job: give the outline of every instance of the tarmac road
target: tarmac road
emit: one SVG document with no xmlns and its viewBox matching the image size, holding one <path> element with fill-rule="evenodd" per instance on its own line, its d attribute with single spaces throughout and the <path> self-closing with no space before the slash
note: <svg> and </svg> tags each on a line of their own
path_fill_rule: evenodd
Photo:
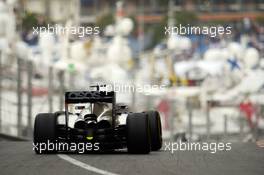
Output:
<svg viewBox="0 0 264 175">
<path fill-rule="evenodd" d="M 130 155 L 123 151 L 109 154 L 82 154 L 36 155 L 32 150 L 32 146 L 31 142 L 16 142 L 0 141 L 0 175 L 7 175 L 19 174 L 26 175 L 37 175 L 54 174 L 58 175 L 71 174 L 77 175 L 92 174 L 132 174 L 157 175 L 168 174 L 191 175 L 197 175 L 195 174 L 205 175 L 260 175 L 264 173 L 264 149 L 257 146 L 253 143 L 232 143 L 232 150 L 227 152 L 218 152 L 214 154 L 204 151 L 177 151 L 173 154 L 167 151 L 153 152 L 148 155 Z"/>
</svg>

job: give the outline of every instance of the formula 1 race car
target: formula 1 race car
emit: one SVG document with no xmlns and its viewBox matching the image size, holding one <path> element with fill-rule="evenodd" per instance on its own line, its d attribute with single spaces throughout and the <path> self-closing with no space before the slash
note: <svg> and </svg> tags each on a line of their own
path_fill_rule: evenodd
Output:
<svg viewBox="0 0 264 175">
<path fill-rule="evenodd" d="M 35 152 L 39 154 L 42 153 L 53 153 L 59 151 L 54 149 L 50 150 L 46 146 L 43 152 L 37 147 L 41 143 L 99 143 L 100 151 L 127 148 L 129 153 L 142 154 L 146 154 L 152 151 L 157 151 L 161 149 L 162 145 L 162 135 L 160 115 L 157 111 L 149 111 L 138 113 L 129 112 L 127 106 L 123 104 L 116 104 L 116 95 L 114 91 L 110 91 L 102 90 L 101 86 L 91 86 L 91 88 L 97 88 L 89 91 L 73 91 L 65 93 L 65 111 L 50 113 L 41 113 L 36 116 L 34 127 L 34 138 Z"/>
</svg>

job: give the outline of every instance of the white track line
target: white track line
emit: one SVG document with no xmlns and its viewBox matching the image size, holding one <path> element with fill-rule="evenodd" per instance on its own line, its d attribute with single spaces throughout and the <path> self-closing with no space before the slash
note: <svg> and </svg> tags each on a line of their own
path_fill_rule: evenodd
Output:
<svg viewBox="0 0 264 175">
<path fill-rule="evenodd" d="M 262 147 L 260 148 L 264 148 L 264 140 L 261 140 L 256 142 L 257 146 Z"/>
<path fill-rule="evenodd" d="M 113 173 L 103 170 L 97 168 L 90 165 L 84 163 L 64 154 L 58 154 L 58 157 L 70 163 L 85 169 L 92 172 L 99 174 L 106 175 L 119 175 L 114 173 Z"/>
</svg>

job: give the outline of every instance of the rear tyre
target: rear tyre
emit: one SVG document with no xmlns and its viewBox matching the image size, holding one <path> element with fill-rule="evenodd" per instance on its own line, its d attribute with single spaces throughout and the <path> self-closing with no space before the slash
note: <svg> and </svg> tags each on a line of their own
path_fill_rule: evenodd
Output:
<svg viewBox="0 0 264 175">
<path fill-rule="evenodd" d="M 132 113 L 134 114 L 129 114 L 127 118 L 127 144 L 128 152 L 134 154 L 148 154 L 150 151 L 150 135 L 149 126 L 148 117 L 146 114 L 142 113 Z"/>
<path fill-rule="evenodd" d="M 34 130 L 34 142 L 35 146 L 38 146 L 34 149 L 37 154 L 39 154 L 56 153 L 55 146 L 54 144 L 56 140 L 56 130 L 57 118 L 55 114 L 51 113 L 40 113 L 42 114 L 38 114 L 35 119 Z M 41 148 L 41 152 L 40 150 Z"/>
<path fill-rule="evenodd" d="M 150 130 L 151 146 L 151 150 L 153 151 L 157 151 L 161 149 L 162 145 L 162 132 L 160 116 L 158 112 L 156 111 L 146 111 L 148 112 L 144 112 L 148 115 Z"/>
</svg>

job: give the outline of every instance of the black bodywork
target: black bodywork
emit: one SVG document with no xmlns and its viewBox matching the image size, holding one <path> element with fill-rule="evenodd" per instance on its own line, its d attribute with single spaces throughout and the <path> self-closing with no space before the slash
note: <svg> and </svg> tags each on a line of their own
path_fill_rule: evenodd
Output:
<svg viewBox="0 0 264 175">
<path fill-rule="evenodd" d="M 114 91 L 101 91 L 99 86 L 96 86 L 96 91 L 73 91 L 65 93 L 65 113 L 65 125 L 57 125 L 58 132 L 58 138 L 64 141 L 73 142 L 89 142 L 93 143 L 97 142 L 100 143 L 100 150 L 117 149 L 126 147 L 126 129 L 125 125 L 116 125 L 116 115 L 123 113 L 127 113 L 128 109 L 126 105 L 120 104 L 116 104 L 116 95 Z M 112 103 L 112 121 L 111 126 L 105 127 L 100 126 L 95 124 L 96 125 L 88 125 L 83 128 L 71 128 L 68 123 L 70 115 L 68 107 L 68 104 L 83 103 L 98 103 L 96 102 L 108 103 Z M 86 139 L 91 138 L 93 139 Z"/>
</svg>

